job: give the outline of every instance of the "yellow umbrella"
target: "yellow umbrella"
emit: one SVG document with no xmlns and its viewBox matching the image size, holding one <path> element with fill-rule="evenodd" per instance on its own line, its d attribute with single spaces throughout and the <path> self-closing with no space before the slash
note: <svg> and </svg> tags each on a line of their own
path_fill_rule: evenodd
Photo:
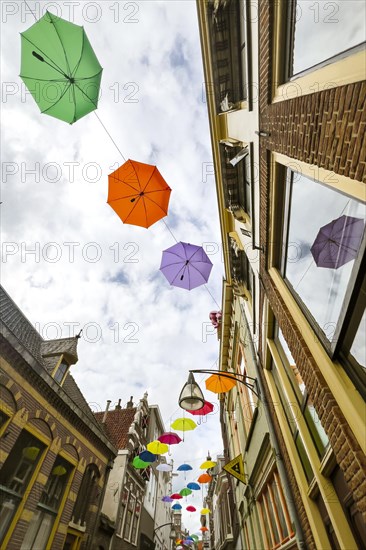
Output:
<svg viewBox="0 0 366 550">
<path fill-rule="evenodd" d="M 165 454 L 169 449 L 168 445 L 160 442 L 161 441 L 156 440 L 152 442 L 150 442 L 147 446 L 147 450 L 154 454 L 160 455 L 161 454 Z"/>
<path fill-rule="evenodd" d="M 206 508 L 204 508 L 201 510 L 201 514 L 205 515 L 211 512 L 210 509 Z"/>
<path fill-rule="evenodd" d="M 209 391 L 216 393 L 224 393 L 229 391 L 236 385 L 236 381 L 231 374 L 224 372 L 225 376 L 218 374 L 213 374 L 205 381 L 206 387 Z"/>
<path fill-rule="evenodd" d="M 194 430 L 197 426 L 197 424 L 192 420 L 188 418 L 179 418 L 174 421 L 171 425 L 172 428 L 176 430 L 183 431 L 187 431 Z"/>
<path fill-rule="evenodd" d="M 205 470 L 215 467 L 217 463 L 213 461 L 208 460 L 208 461 L 203 462 L 200 467 L 200 469 L 207 469 Z"/>
</svg>

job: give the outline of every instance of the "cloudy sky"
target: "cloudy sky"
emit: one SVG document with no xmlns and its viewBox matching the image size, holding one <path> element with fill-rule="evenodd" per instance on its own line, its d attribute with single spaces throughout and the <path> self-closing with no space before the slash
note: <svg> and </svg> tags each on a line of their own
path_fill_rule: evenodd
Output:
<svg viewBox="0 0 366 550">
<path fill-rule="evenodd" d="M 176 242 L 162 221 L 148 230 L 123 224 L 107 203 L 108 174 L 124 160 L 93 112 L 72 126 L 42 114 L 20 79 L 20 34 L 36 21 L 23 0 L 2 2 L 2 191 L 2 285 L 45 338 L 67 337 L 85 329 L 79 343 L 79 361 L 71 371 L 93 410 L 102 410 L 108 398 L 115 404 L 120 397 L 125 405 L 132 394 L 135 403 L 148 391 L 150 403 L 159 404 L 166 428 L 183 413 L 177 406 L 178 395 L 190 368 L 214 368 L 220 346 L 210 326 L 208 315 L 220 303 L 223 272 L 216 201 L 195 0 L 113 2 L 57 1 L 47 3 L 27 0 L 37 19 L 45 9 L 83 26 L 104 70 L 98 115 L 124 157 L 156 165 L 172 189 L 168 225 L 176 239 L 204 246 L 214 264 L 208 286 L 189 291 L 170 287 L 159 269 L 162 251 Z M 175 465 L 187 460 L 198 468 L 210 449 L 213 458 L 222 451 L 217 413 L 194 431 L 186 434 L 185 442 L 174 449 Z M 199 520 L 187 514 L 184 523 L 194 531 L 199 527 Z M 216 395 L 207 393 L 207 398 L 217 404 Z M 199 382 L 206 377 L 198 375 Z"/>
</svg>

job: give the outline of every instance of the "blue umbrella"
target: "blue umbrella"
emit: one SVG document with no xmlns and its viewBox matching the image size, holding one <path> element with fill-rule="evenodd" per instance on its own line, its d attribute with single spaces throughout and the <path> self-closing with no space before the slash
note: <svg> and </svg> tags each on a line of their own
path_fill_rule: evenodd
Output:
<svg viewBox="0 0 366 550">
<path fill-rule="evenodd" d="M 188 464 L 184 464 L 180 465 L 177 469 L 177 471 L 185 471 L 192 470 L 192 467 Z"/>
<path fill-rule="evenodd" d="M 199 484 L 194 482 L 192 482 L 187 484 L 187 487 L 192 490 L 200 490 L 201 488 Z"/>
<path fill-rule="evenodd" d="M 177 510 L 181 510 L 182 508 L 183 507 L 179 504 L 177 503 L 173 505 L 172 508 L 172 509 Z"/>
<path fill-rule="evenodd" d="M 145 450 L 146 451 L 142 451 L 139 455 L 140 459 L 146 462 L 150 462 L 150 463 L 154 462 L 157 458 L 157 455 L 154 454 L 149 451 Z"/>
</svg>

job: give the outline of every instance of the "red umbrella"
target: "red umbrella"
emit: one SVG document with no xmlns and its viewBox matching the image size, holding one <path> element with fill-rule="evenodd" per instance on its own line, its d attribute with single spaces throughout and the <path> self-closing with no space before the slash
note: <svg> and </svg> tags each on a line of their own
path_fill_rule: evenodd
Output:
<svg viewBox="0 0 366 550">
<path fill-rule="evenodd" d="M 189 506 L 185 509 L 190 512 L 195 512 L 196 510 L 197 509 L 193 506 Z"/>
<path fill-rule="evenodd" d="M 203 407 L 197 410 L 190 410 L 186 411 L 193 415 L 206 415 L 212 412 L 214 408 L 214 405 L 211 403 L 207 401 L 205 401 Z"/>
<path fill-rule="evenodd" d="M 182 495 L 179 494 L 179 493 L 175 493 L 171 495 L 170 498 L 174 500 L 178 500 L 183 498 Z"/>
<path fill-rule="evenodd" d="M 179 436 L 179 435 L 173 432 L 165 432 L 157 439 L 162 443 L 164 443 L 170 445 L 177 444 L 181 442 L 182 440 Z"/>
</svg>

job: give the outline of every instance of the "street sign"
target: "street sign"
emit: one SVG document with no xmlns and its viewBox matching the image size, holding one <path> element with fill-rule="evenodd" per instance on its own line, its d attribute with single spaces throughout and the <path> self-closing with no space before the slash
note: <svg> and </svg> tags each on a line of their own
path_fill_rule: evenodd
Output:
<svg viewBox="0 0 366 550">
<path fill-rule="evenodd" d="M 245 479 L 244 466 L 242 455 L 240 454 L 224 466 L 223 465 L 223 469 L 232 475 L 243 483 L 246 483 Z"/>
</svg>

